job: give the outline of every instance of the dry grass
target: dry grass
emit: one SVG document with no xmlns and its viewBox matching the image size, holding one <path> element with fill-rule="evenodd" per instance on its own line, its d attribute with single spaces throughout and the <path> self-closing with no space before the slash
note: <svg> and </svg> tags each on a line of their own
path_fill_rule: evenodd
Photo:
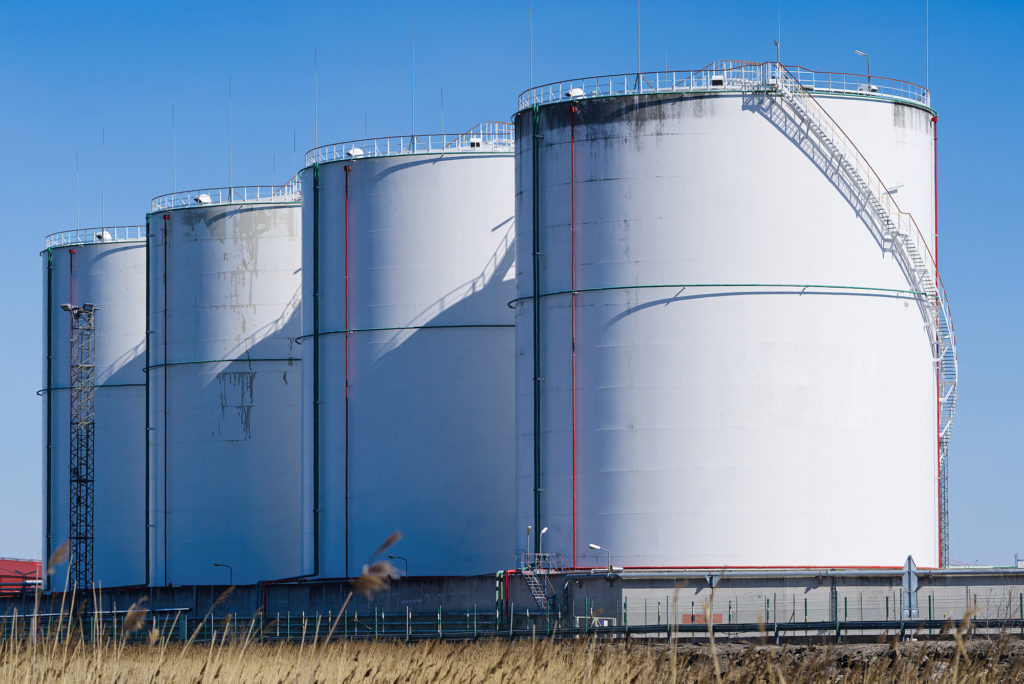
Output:
<svg viewBox="0 0 1024 684">
<path fill-rule="evenodd" d="M 677 646 L 674 657 L 664 645 L 617 641 L 491 641 L 466 644 L 430 641 L 407 644 L 398 642 L 262 643 L 248 641 L 194 645 L 156 641 L 150 645 L 126 645 L 113 642 L 93 646 L 77 641 L 47 644 L 34 657 L 29 641 L 10 641 L 0 646 L 0 682 L 136 682 L 159 681 L 206 682 L 298 682 L 358 680 L 400 682 L 518 682 L 522 681 L 579 682 L 838 682 L 991 682 L 1024 681 L 1024 644 L 1017 640 L 973 641 L 960 646 L 954 643 L 913 643 L 900 645 L 792 646 L 787 647 L 719 645 L 714 653 L 708 646 Z"/>
<path fill-rule="evenodd" d="M 171 641 L 177 622 L 158 628 L 156 620 L 148 621 L 144 598 L 129 608 L 120 633 L 104 633 L 97 619 L 90 630 L 98 636 L 92 643 L 82 639 L 81 602 L 73 591 L 67 606 L 61 600 L 60 621 L 51 634 L 42 634 L 35 618 L 30 616 L 23 636 L 0 641 L 0 682 L 272 682 L 318 682 L 355 680 L 397 682 L 556 682 L 560 684 L 610 682 L 813 682 L 1024 682 L 1024 640 L 1007 637 L 969 640 L 971 614 L 950 630 L 954 641 L 832 646 L 769 646 L 716 644 L 708 607 L 704 611 L 709 630 L 706 645 L 654 642 L 626 639 L 484 641 L 465 643 L 435 641 L 401 642 L 332 640 L 352 591 L 322 637 L 318 618 L 313 635 L 298 642 L 262 642 L 254 620 L 242 639 L 230 640 L 222 626 L 210 643 L 195 642 L 204 622 L 215 628 L 212 610 L 232 593 L 229 588 L 214 604 L 187 641 Z M 371 559 L 352 589 L 369 596 L 385 587 L 397 574 L 391 564 Z M 402 535 L 396 531 L 373 556 L 379 556 Z M 92 605 L 99 605 L 98 596 L 91 596 Z"/>
</svg>

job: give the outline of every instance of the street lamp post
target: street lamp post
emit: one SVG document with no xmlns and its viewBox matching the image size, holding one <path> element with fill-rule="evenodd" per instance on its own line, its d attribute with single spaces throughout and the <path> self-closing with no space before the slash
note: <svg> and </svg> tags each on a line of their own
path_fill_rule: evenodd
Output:
<svg viewBox="0 0 1024 684">
<path fill-rule="evenodd" d="M 406 558 L 401 556 L 393 555 L 388 555 L 387 558 L 392 560 L 397 559 L 403 561 L 405 569 L 405 576 L 408 576 L 408 562 Z"/>
<path fill-rule="evenodd" d="M 549 527 L 545 527 L 541 529 L 538 539 L 538 557 L 542 556 L 542 547 L 543 535 L 548 531 Z"/>
<path fill-rule="evenodd" d="M 868 54 L 859 50 L 855 50 L 855 54 L 865 57 L 867 64 L 867 76 L 869 85 L 871 81 L 870 64 L 870 58 Z"/>
<path fill-rule="evenodd" d="M 231 565 L 222 563 L 213 563 L 213 567 L 221 567 L 225 568 L 229 570 L 229 584 L 233 586 L 234 585 L 233 578 L 233 568 Z"/>
<path fill-rule="evenodd" d="M 587 546 L 593 550 L 598 550 L 606 552 L 608 560 L 608 564 L 609 572 L 611 571 L 612 567 L 610 556 L 610 551 L 607 549 L 600 546 L 592 543 Z"/>
</svg>

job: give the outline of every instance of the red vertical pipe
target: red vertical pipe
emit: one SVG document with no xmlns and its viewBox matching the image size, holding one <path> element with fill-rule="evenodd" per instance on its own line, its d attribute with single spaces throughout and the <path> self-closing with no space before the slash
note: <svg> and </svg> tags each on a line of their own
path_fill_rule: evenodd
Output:
<svg viewBox="0 0 1024 684">
<path fill-rule="evenodd" d="M 74 308 L 74 257 L 76 250 L 72 247 L 69 251 L 69 286 L 70 290 L 69 297 L 69 305 Z M 69 311 L 69 388 L 73 380 L 72 372 L 73 360 L 73 334 L 74 314 Z"/>
<path fill-rule="evenodd" d="M 577 567 L 576 506 L 576 452 L 577 448 L 576 431 L 576 302 L 577 295 L 576 290 L 575 264 L 576 258 L 575 227 L 576 222 L 575 201 L 575 115 L 577 111 L 576 105 L 571 105 L 569 109 L 571 138 L 570 142 L 571 160 L 571 228 L 570 232 L 571 244 L 571 336 L 572 410 L 571 420 L 572 442 L 572 526 L 573 568 Z"/>
<path fill-rule="evenodd" d="M 936 362 L 936 425 L 937 471 L 940 477 L 937 487 L 939 514 L 939 524 L 940 568 L 942 561 L 942 514 L 941 479 L 943 475 L 941 468 L 941 393 L 940 366 Z M 938 139 L 937 130 L 938 118 L 936 114 L 932 117 L 933 129 L 933 172 L 934 218 L 934 238 L 933 259 L 937 290 L 939 285 L 938 278 L 938 207 L 937 144 Z M 938 353 L 940 340 L 936 339 L 936 350 Z"/>
<path fill-rule="evenodd" d="M 345 243 L 344 264 L 344 305 L 345 349 L 344 368 L 345 376 L 345 440 L 345 575 L 349 577 L 349 551 L 350 547 L 349 532 L 350 528 L 349 511 L 349 429 L 350 395 L 350 293 L 349 283 L 350 279 L 349 260 L 350 245 L 349 236 L 349 178 L 352 167 L 348 165 L 344 166 L 345 175 L 345 226 L 344 239 Z"/>
</svg>

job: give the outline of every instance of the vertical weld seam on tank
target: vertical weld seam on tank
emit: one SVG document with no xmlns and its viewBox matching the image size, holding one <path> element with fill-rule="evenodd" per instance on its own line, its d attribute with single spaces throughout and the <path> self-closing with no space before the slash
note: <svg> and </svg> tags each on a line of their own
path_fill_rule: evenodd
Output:
<svg viewBox="0 0 1024 684">
<path fill-rule="evenodd" d="M 313 576 L 319 575 L 319 524 L 320 504 L 319 477 L 320 463 L 319 444 L 320 438 L 319 355 L 320 351 L 319 308 L 320 291 L 319 272 L 319 163 L 313 163 L 313 233 L 312 237 L 313 279 L 313 406 L 313 525 Z"/>
<path fill-rule="evenodd" d="M 570 232 L 571 246 L 571 359 L 572 385 L 571 409 L 572 449 L 572 547 L 573 567 L 577 568 L 576 507 L 576 456 L 577 446 L 576 423 L 576 303 L 577 298 L 575 265 L 576 261 L 576 217 L 575 194 L 575 115 L 578 108 L 573 104 L 569 106 L 570 122 L 570 162 L 571 228 Z"/>
<path fill-rule="evenodd" d="M 349 230 L 349 177 L 352 169 L 351 165 L 345 165 L 345 232 L 344 237 L 345 243 L 344 266 L 345 315 L 345 335 L 344 339 L 345 347 L 344 357 L 345 371 L 345 414 L 344 419 L 345 441 L 345 570 L 345 577 L 349 576 L 350 530 L 350 491 L 349 484 L 350 462 L 350 440 L 349 436 L 350 422 L 350 301 L 349 291 L 350 267 L 349 253 L 350 249 Z"/>
<path fill-rule="evenodd" d="M 47 251 L 47 284 L 46 307 L 46 349 L 47 353 L 46 370 L 46 391 L 43 398 L 46 403 L 46 454 L 45 458 L 46 472 L 46 526 L 45 551 L 42 565 L 47 566 L 52 552 L 52 501 L 53 497 L 52 478 L 52 454 L 53 450 L 52 427 L 52 382 L 53 360 L 52 327 L 53 307 L 53 251 L 50 247 Z M 45 575 L 46 588 L 49 589 L 49 574 Z"/>
<path fill-rule="evenodd" d="M 168 467 L 167 449 L 168 439 L 167 431 L 168 421 L 167 399 L 168 395 L 168 332 L 167 328 L 168 318 L 168 222 L 170 215 L 166 212 L 163 216 L 163 235 L 162 239 L 163 261 L 162 267 L 163 289 L 163 324 L 162 328 L 163 338 L 163 383 L 162 392 L 163 396 L 162 411 L 163 433 L 162 437 L 163 495 L 163 513 L 162 517 L 163 529 L 163 562 L 164 586 L 168 581 L 168 503 L 167 499 L 168 485 L 167 479 Z"/>
<path fill-rule="evenodd" d="M 151 584 L 150 548 L 150 526 L 151 522 L 150 507 L 150 458 L 151 454 L 150 443 L 150 370 L 151 361 L 150 352 L 150 305 L 151 287 L 149 275 L 150 269 L 150 241 L 151 237 L 150 216 L 147 214 L 146 221 L 145 261 L 146 266 L 145 281 L 145 409 L 144 429 L 145 433 L 144 450 L 144 497 L 145 507 L 144 522 L 145 578 L 144 583 Z"/>
<path fill-rule="evenodd" d="M 539 270 L 540 266 L 539 187 L 539 139 L 540 113 L 539 106 L 535 104 L 533 108 L 533 139 L 531 144 L 532 166 L 532 236 L 533 336 L 533 408 L 534 522 L 534 547 L 540 549 L 541 509 L 541 438 L 540 434 L 541 420 L 541 401 L 540 324 L 540 279 Z"/>
</svg>

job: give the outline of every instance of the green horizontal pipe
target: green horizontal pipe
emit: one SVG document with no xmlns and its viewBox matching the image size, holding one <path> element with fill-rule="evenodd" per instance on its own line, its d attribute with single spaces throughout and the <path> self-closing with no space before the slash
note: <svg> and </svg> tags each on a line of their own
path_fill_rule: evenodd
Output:
<svg viewBox="0 0 1024 684">
<path fill-rule="evenodd" d="M 513 328 L 514 324 L 464 324 L 460 325 L 436 325 L 414 326 L 381 327 L 377 328 L 359 328 L 319 331 L 320 336 L 336 334 L 390 331 L 396 331 L 430 329 L 453 329 L 476 328 Z M 296 341 L 300 343 L 304 340 L 313 337 L 315 334 L 308 334 L 297 337 Z"/>
<path fill-rule="evenodd" d="M 284 358 L 247 358 L 225 359 L 200 360 L 172 362 L 151 365 L 144 368 L 142 372 L 147 372 L 152 369 L 185 365 L 208 364 L 212 363 L 259 362 L 284 362 L 301 361 L 300 357 L 286 357 Z"/>
<path fill-rule="evenodd" d="M 913 296 L 927 296 L 924 292 L 911 290 L 887 288 L 841 285 L 799 284 L 759 283 L 695 283 L 689 284 L 632 285 L 624 286 L 611 286 L 595 288 L 583 288 L 545 293 L 541 293 L 539 297 L 596 292 L 638 289 L 647 289 L 670 288 L 675 289 L 700 288 L 777 288 L 829 290 L 848 290 L 894 294 L 905 294 Z M 534 297 L 530 295 L 511 300 L 508 304 L 510 308 L 515 304 Z"/>
<path fill-rule="evenodd" d="M 120 383 L 116 384 L 99 384 L 95 386 L 97 389 L 102 388 L 127 387 L 146 387 L 145 383 Z M 40 389 L 36 393 L 37 396 L 41 396 L 47 392 L 51 391 L 71 389 L 71 386 L 55 386 L 53 387 Z"/>
</svg>

